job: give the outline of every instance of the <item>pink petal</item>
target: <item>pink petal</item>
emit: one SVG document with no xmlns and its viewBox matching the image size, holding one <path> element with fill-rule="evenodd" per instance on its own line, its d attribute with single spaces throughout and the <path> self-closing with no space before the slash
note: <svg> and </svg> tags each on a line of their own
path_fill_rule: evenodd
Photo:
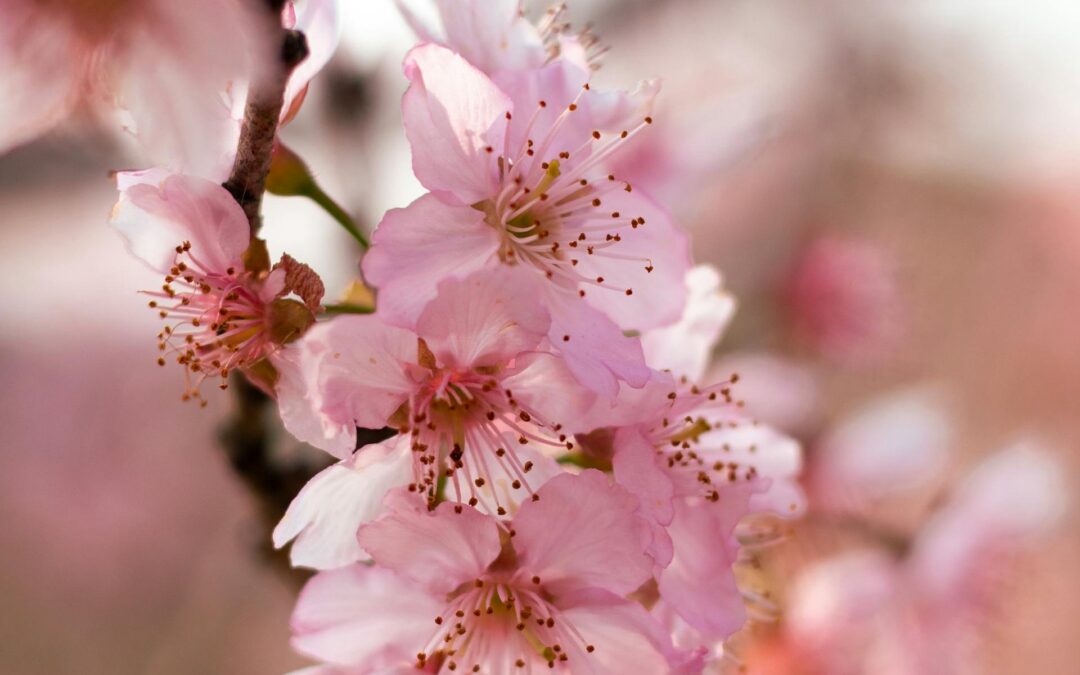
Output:
<svg viewBox="0 0 1080 675">
<path fill-rule="evenodd" d="M 522 15 L 521 0 L 435 0 L 439 7 L 443 25 L 446 45 L 463 56 L 479 69 L 487 73 L 492 73 L 502 69 L 536 68 L 543 64 L 547 56 L 540 36 L 533 24 Z"/>
<path fill-rule="evenodd" d="M 461 278 L 493 262 L 499 244 L 498 235 L 493 228 L 485 224 L 483 213 L 467 206 L 449 206 L 431 193 L 421 197 L 405 208 L 387 211 L 373 236 L 373 247 L 362 259 L 365 279 L 379 289 L 379 314 L 394 325 L 413 326 L 426 305 L 436 296 L 439 281 L 449 278 Z"/>
<path fill-rule="evenodd" d="M 637 588 L 650 576 L 652 561 L 644 552 L 649 537 L 644 522 L 636 515 L 637 499 L 599 471 L 588 470 L 578 475 L 564 474 L 549 481 L 538 492 L 539 500 L 525 502 L 512 522 L 515 531 L 514 546 L 518 554 L 521 567 L 540 577 L 544 583 L 573 587 L 597 587 L 623 595 Z"/>
<path fill-rule="evenodd" d="M 319 348 L 314 338 L 307 342 L 302 341 L 287 346 L 271 357 L 278 374 L 275 390 L 279 414 L 286 429 L 298 440 L 326 451 L 341 459 L 348 458 L 354 451 L 356 444 L 356 425 L 350 420 L 334 421 L 320 411 L 322 396 L 317 381 L 317 373 Z M 317 327 L 312 331 L 322 330 Z"/>
<path fill-rule="evenodd" d="M 494 83 L 511 99 L 515 116 L 509 128 L 510 148 L 522 148 L 529 138 L 553 148 L 572 150 L 582 146 L 594 129 L 587 102 L 589 97 L 583 95 L 583 87 L 591 77 L 589 71 L 563 59 L 557 59 L 542 67 L 520 70 L 502 70 L 493 76 Z M 562 163 L 564 170 L 585 158 L 583 154 Z M 572 116 L 563 115 L 567 108 L 576 99 L 577 109 Z M 555 123 L 561 119 L 559 128 L 552 134 Z M 545 105 L 540 108 L 539 101 L 544 101 Z"/>
<path fill-rule="evenodd" d="M 574 664 L 573 674 L 605 675 L 613 673 L 638 674 L 668 673 L 675 662 L 682 661 L 663 627 L 638 604 L 602 591 L 590 590 L 569 599 L 569 606 L 562 607 L 562 618 L 574 626 L 586 644 L 594 647 L 590 653 L 574 642 L 567 644 L 569 663 Z"/>
<path fill-rule="evenodd" d="M 330 466 L 311 479 L 295 498 L 273 532 L 274 546 L 280 548 L 295 538 L 290 554 L 293 566 L 317 569 L 330 569 L 367 559 L 367 554 L 358 544 L 356 535 L 360 525 L 373 521 L 382 511 L 384 497 L 389 490 L 406 485 L 412 478 L 412 454 L 408 437 L 399 436 L 384 443 L 367 447 L 349 459 Z"/>
<path fill-rule="evenodd" d="M 176 247 L 187 241 L 191 243 L 191 255 L 202 263 L 208 271 L 224 275 L 229 267 L 241 268 L 240 258 L 249 245 L 250 236 L 247 220 L 241 208 L 227 191 L 216 183 L 192 176 L 172 175 L 157 185 L 143 183 L 132 185 L 123 191 L 110 221 L 126 240 L 130 252 L 161 273 L 166 274 L 175 261 Z"/>
<path fill-rule="evenodd" d="M 686 273 L 685 282 L 689 292 L 683 313 L 677 323 L 645 332 L 641 338 L 647 364 L 653 368 L 670 370 L 675 376 L 685 376 L 691 381 L 700 381 L 704 376 L 714 349 L 730 321 L 735 309 L 735 300 L 731 295 L 723 291 L 721 278 L 716 269 L 708 265 L 697 265 Z"/>
<path fill-rule="evenodd" d="M 515 397 L 521 404 L 543 416 L 545 423 L 559 424 L 566 428 L 585 410 L 591 406 L 597 395 L 581 385 L 574 377 L 563 360 L 552 354 L 536 352 L 518 357 L 515 364 L 516 372 L 501 380 L 501 386 L 512 391 Z"/>
<path fill-rule="evenodd" d="M 613 467 L 616 481 L 640 499 L 640 512 L 649 521 L 653 536 L 653 541 L 648 554 L 662 567 L 670 563 L 673 553 L 671 537 L 665 530 L 674 516 L 674 486 L 667 473 L 658 466 L 656 450 L 651 443 L 636 427 L 625 427 L 615 433 Z"/>
<path fill-rule="evenodd" d="M 535 348 L 549 330 L 550 320 L 544 307 L 535 300 L 540 292 L 531 274 L 501 266 L 476 272 L 464 279 L 447 279 L 439 284 L 438 294 L 418 319 L 417 330 L 443 365 L 464 368 L 503 365 L 522 352 Z"/>
<path fill-rule="evenodd" d="M 442 608 L 442 603 L 409 581 L 386 569 L 357 564 L 318 574 L 309 581 L 300 595 L 292 618 L 293 646 L 302 653 L 334 665 L 364 667 L 361 672 L 369 673 L 415 659 L 417 645 L 423 645 L 432 634 L 433 620 Z"/>
<path fill-rule="evenodd" d="M 721 490 L 721 499 L 716 503 L 701 501 L 692 505 L 684 501 L 677 502 L 674 519 L 669 529 L 675 548 L 675 554 L 671 564 L 659 574 L 658 580 L 661 596 L 692 626 L 707 636 L 718 638 L 726 637 L 741 628 L 747 618 L 742 596 L 737 586 L 732 566 L 738 554 L 732 538 L 734 526 L 747 509 L 751 489 L 746 486 Z"/>
<path fill-rule="evenodd" d="M 413 580 L 433 593 L 448 593 L 461 584 L 481 577 L 500 552 L 499 531 L 495 519 L 484 515 L 470 507 L 444 502 L 431 512 L 415 494 L 399 491 L 390 495 L 386 502 L 387 512 L 373 523 L 361 527 L 358 538 L 361 545 L 377 563 Z"/>
<path fill-rule="evenodd" d="M 302 97 L 309 83 L 329 61 L 337 47 L 342 30 L 338 0 L 293 0 L 293 8 L 295 15 L 294 29 L 304 32 L 309 50 L 308 56 L 293 70 L 286 88 L 282 112 L 283 116 L 289 115 L 299 97 Z"/>
<path fill-rule="evenodd" d="M 580 256 L 579 272 L 587 278 L 603 277 L 607 285 L 614 286 L 618 291 L 586 287 L 586 300 L 625 330 L 646 330 L 678 321 L 682 315 L 688 294 L 684 279 L 691 266 L 687 236 L 675 226 L 667 213 L 639 191 L 627 192 L 618 190 L 606 195 L 603 200 L 604 208 L 628 218 L 644 218 L 645 223 L 638 228 L 621 230 L 621 241 L 607 249 L 599 250 L 593 255 Z M 632 295 L 626 297 L 624 289 L 632 289 Z M 604 257 L 608 251 L 619 258 Z"/>
<path fill-rule="evenodd" d="M 412 148 L 414 174 L 428 190 L 452 194 L 461 204 L 468 205 L 493 197 L 497 186 L 494 152 L 487 152 L 488 147 L 502 149 L 507 124 L 506 113 L 512 111 L 510 100 L 482 73 L 458 55 L 440 46 L 427 44 L 414 48 L 405 58 L 404 71 L 411 84 L 403 99 L 402 112 L 406 134 Z"/>
<path fill-rule="evenodd" d="M 319 405 L 319 412 L 335 423 L 370 428 L 379 428 L 386 425 L 392 414 L 405 402 L 415 386 L 407 374 L 404 364 L 415 363 L 417 356 L 417 337 L 411 332 L 386 325 L 376 316 L 352 316 L 337 317 L 310 330 L 300 341 L 306 349 L 313 349 L 318 357 L 316 395 L 311 398 Z"/>
<path fill-rule="evenodd" d="M 645 364 L 639 339 L 627 337 L 615 323 L 576 297 L 568 297 L 549 293 L 547 302 L 552 318 L 549 340 L 558 350 L 576 379 L 584 386 L 612 400 L 618 393 L 620 380 L 634 387 L 641 387 L 649 380 L 651 372 Z"/>
<path fill-rule="evenodd" d="M 762 480 L 751 500 L 751 509 L 755 512 L 769 512 L 782 517 L 794 517 L 802 514 L 805 508 L 805 495 L 796 480 L 802 468 L 802 448 L 798 442 L 766 425 L 744 420 L 736 422 L 737 426 L 711 430 L 699 436 L 698 451 L 707 462 L 716 461 L 734 462 L 743 467 L 753 467 Z M 680 494 L 698 494 L 700 489 L 697 485 L 679 484 Z M 724 417 L 730 419 L 730 413 Z"/>
</svg>

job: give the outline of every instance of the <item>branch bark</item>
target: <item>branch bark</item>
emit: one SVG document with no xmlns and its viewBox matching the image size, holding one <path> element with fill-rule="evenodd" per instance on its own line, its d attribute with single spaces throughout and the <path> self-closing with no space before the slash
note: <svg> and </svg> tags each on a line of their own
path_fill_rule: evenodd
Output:
<svg viewBox="0 0 1080 675">
<path fill-rule="evenodd" d="M 223 185 L 233 196 L 245 212 L 253 240 L 261 227 L 261 205 L 288 81 L 293 70 L 308 54 L 306 39 L 302 32 L 285 29 L 282 24 L 282 0 L 267 0 L 262 23 L 256 30 L 278 41 L 279 47 L 273 62 L 257 69 L 249 88 L 237 151 L 230 177 Z M 287 508 L 292 498 L 315 472 L 314 468 L 300 462 L 290 466 L 280 466 L 273 460 L 270 418 L 273 410 L 270 397 L 249 382 L 245 376 L 236 373 L 231 384 L 236 408 L 220 430 L 220 440 L 232 467 L 256 499 L 265 529 L 259 538 L 261 551 L 292 580 L 300 584 L 307 575 L 290 568 L 286 556 L 272 548 L 270 533 Z"/>
<path fill-rule="evenodd" d="M 253 237 L 262 225 L 260 211 L 279 121 L 284 102 L 286 86 L 293 69 L 308 56 L 308 46 L 303 32 L 281 28 L 280 9 L 276 12 L 271 8 L 267 14 L 273 17 L 280 42 L 276 62 L 256 69 L 256 76 L 250 84 L 239 142 L 231 174 L 224 185 L 244 210 Z"/>
</svg>

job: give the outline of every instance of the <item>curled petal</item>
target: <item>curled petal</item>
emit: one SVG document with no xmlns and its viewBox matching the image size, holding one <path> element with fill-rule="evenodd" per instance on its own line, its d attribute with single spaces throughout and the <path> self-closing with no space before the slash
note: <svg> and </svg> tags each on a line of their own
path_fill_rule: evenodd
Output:
<svg viewBox="0 0 1080 675">
<path fill-rule="evenodd" d="M 191 242 L 191 253 L 209 272 L 224 275 L 230 267 L 240 267 L 241 256 L 248 246 L 250 237 L 247 220 L 241 208 L 226 190 L 214 182 L 192 176 L 170 175 L 159 183 L 130 183 L 139 178 L 129 174 L 124 181 L 126 186 L 112 214 L 111 223 L 125 239 L 131 253 L 159 272 L 167 275 L 176 258 L 176 247 L 185 242 Z M 164 174 L 148 171 L 142 178 L 159 178 Z"/>
<path fill-rule="evenodd" d="M 685 376 L 691 381 L 700 381 L 705 374 L 711 354 L 727 326 L 735 310 L 735 300 L 731 295 L 723 291 L 721 277 L 716 269 L 708 265 L 698 265 L 688 271 L 684 280 L 689 292 L 681 318 L 675 324 L 645 332 L 642 336 L 642 344 L 649 367 L 669 370 L 676 376 Z"/>
<path fill-rule="evenodd" d="M 398 436 L 385 443 L 367 447 L 349 459 L 330 466 L 311 479 L 295 498 L 273 532 L 274 546 L 280 548 L 295 538 L 289 556 L 294 566 L 318 569 L 331 569 L 367 559 L 367 555 L 357 541 L 356 534 L 362 524 L 373 521 L 382 511 L 384 495 L 390 490 L 407 484 L 412 476 L 412 457 L 407 437 Z"/>
</svg>

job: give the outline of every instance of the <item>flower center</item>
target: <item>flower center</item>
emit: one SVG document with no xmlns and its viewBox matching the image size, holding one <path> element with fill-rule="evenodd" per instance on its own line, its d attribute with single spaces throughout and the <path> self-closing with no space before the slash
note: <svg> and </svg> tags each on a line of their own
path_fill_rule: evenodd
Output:
<svg viewBox="0 0 1080 675">
<path fill-rule="evenodd" d="M 670 401 L 669 415 L 660 420 L 650 431 L 650 437 L 663 464 L 672 476 L 681 492 L 688 494 L 696 494 L 710 501 L 718 502 L 723 484 L 754 480 L 760 477 L 752 458 L 757 451 L 756 444 L 741 442 L 741 427 L 755 425 L 738 412 L 743 403 L 732 398 L 731 387 L 739 379 L 734 374 L 730 380 L 705 388 L 683 384 L 667 396 Z M 725 431 L 730 433 L 726 436 L 720 436 Z"/>
<path fill-rule="evenodd" d="M 453 500 L 475 506 L 481 503 L 487 511 L 501 516 L 508 513 L 508 502 L 519 502 L 513 494 L 522 489 L 533 499 L 537 498 L 526 476 L 535 466 L 517 450 L 531 444 L 555 448 L 573 448 L 573 443 L 561 432 L 562 425 L 541 418 L 535 411 L 517 401 L 510 390 L 502 387 L 490 369 L 456 370 L 437 366 L 421 339 L 421 364 L 414 375 L 422 382 L 408 402 L 409 421 L 400 428 L 401 433 L 410 433 L 414 459 L 414 481 L 409 487 L 410 491 L 423 492 L 431 505 L 437 502 L 446 488 L 452 490 Z"/>
<path fill-rule="evenodd" d="M 538 577 L 532 577 L 531 581 L 514 579 L 506 583 L 479 579 L 451 593 L 447 606 L 434 620 L 438 628 L 423 650 L 417 654 L 418 669 L 438 658 L 450 671 L 504 673 L 544 663 L 551 669 L 560 664 L 572 665 L 571 660 L 595 652 L 595 647 L 587 642 L 573 624 L 559 611 L 541 585 Z"/>
<path fill-rule="evenodd" d="M 144 293 L 154 298 L 148 303 L 168 323 L 158 335 L 159 365 L 164 366 L 170 356 L 183 367 L 185 374 L 184 400 L 195 399 L 204 407 L 207 402 L 200 392 L 201 385 L 208 377 L 220 377 L 219 388 L 227 389 L 227 376 L 233 369 L 247 367 L 264 358 L 276 348 L 267 329 L 266 305 L 250 287 L 249 273 L 229 268 L 225 275 L 208 272 L 191 251 L 190 242 L 176 248 L 177 258 L 160 291 Z"/>
<path fill-rule="evenodd" d="M 604 197 L 619 190 L 631 192 L 633 187 L 611 175 L 599 175 L 602 164 L 630 138 L 653 121 L 648 116 L 634 128 L 613 134 L 594 131 L 576 148 L 559 148 L 571 134 L 563 133 L 590 86 L 586 83 L 575 99 L 557 115 L 545 132 L 538 121 L 549 105 L 541 100 L 524 127 L 519 148 L 510 148 L 515 131 L 513 114 L 506 112 L 508 123 L 505 146 L 500 153 L 490 146 L 486 149 L 496 162 L 501 187 L 494 199 L 473 205 L 486 214 L 486 222 L 503 235 L 499 255 L 503 263 L 529 265 L 542 273 L 549 280 L 585 298 L 585 285 L 631 295 L 634 289 L 613 284 L 591 271 L 593 265 L 581 264 L 588 259 L 599 259 L 640 266 L 648 273 L 653 271 L 652 259 L 622 253 L 618 248 L 625 232 L 646 225 L 645 217 L 604 206 Z"/>
</svg>

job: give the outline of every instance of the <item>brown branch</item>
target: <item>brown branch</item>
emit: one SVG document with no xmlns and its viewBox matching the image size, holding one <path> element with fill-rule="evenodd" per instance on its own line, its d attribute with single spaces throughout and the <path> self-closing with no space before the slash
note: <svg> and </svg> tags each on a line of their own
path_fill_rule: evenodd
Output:
<svg viewBox="0 0 1080 675">
<path fill-rule="evenodd" d="M 230 177 L 223 185 L 244 209 L 253 239 L 261 225 L 260 209 L 288 81 L 293 70 L 309 53 L 303 33 L 284 29 L 281 20 L 281 1 L 268 0 L 259 31 L 280 45 L 274 62 L 256 70 L 257 74 L 250 83 L 236 156 Z M 269 533 L 284 513 L 291 500 L 318 468 L 299 463 L 282 467 L 273 461 L 270 419 L 273 413 L 270 397 L 249 382 L 245 376 L 237 374 L 231 382 L 236 408 L 220 431 L 220 440 L 232 467 L 257 500 L 265 530 L 260 536 L 260 550 L 294 581 L 301 582 L 307 575 L 290 569 L 287 558 L 272 549 Z"/>
<path fill-rule="evenodd" d="M 223 184 L 245 211 L 253 237 L 261 226 L 260 211 L 279 121 L 284 102 L 285 89 L 292 71 L 309 53 L 304 33 L 280 27 L 280 9 L 276 15 L 272 8 L 268 14 L 275 17 L 276 29 L 280 34 L 280 48 L 276 62 L 265 68 L 256 68 L 257 75 L 250 84 L 237 152 L 229 179 Z"/>
</svg>

